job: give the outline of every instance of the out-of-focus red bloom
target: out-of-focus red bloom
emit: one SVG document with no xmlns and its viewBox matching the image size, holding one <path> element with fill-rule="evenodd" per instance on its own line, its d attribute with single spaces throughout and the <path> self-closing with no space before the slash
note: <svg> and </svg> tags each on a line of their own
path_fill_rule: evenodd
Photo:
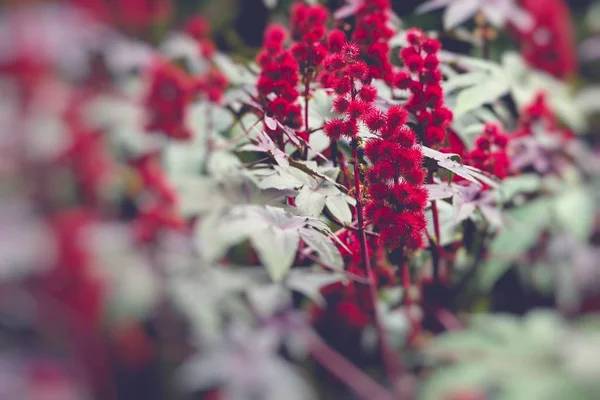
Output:
<svg viewBox="0 0 600 400">
<path fill-rule="evenodd" d="M 198 78 L 194 85 L 195 92 L 199 95 L 214 103 L 221 103 L 223 96 L 225 90 L 229 84 L 227 77 L 220 71 L 214 68 L 210 68 L 206 75 Z"/>
<path fill-rule="evenodd" d="M 412 29 L 407 32 L 407 39 L 410 45 L 402 49 L 400 56 L 406 67 L 395 74 L 394 79 L 395 86 L 401 89 L 410 90 L 411 94 L 406 106 L 407 110 L 414 114 L 418 121 L 418 133 L 422 142 L 429 147 L 438 146 L 445 140 L 448 127 L 453 117 L 452 113 L 444 104 L 444 97 L 441 85 L 442 75 L 439 69 L 439 62 L 437 54 L 441 47 L 440 42 L 432 38 L 426 37 L 423 32 L 417 29 Z"/>
<path fill-rule="evenodd" d="M 146 106 L 150 117 L 146 127 L 148 131 L 159 131 L 174 139 L 187 139 L 191 137 L 191 132 L 186 128 L 184 123 L 186 109 L 192 100 L 193 90 L 193 83 L 189 76 L 182 70 L 176 66 L 164 60 L 158 60 L 151 68 L 150 87 L 146 99 Z"/>
<path fill-rule="evenodd" d="M 69 144 L 64 150 L 57 160 L 60 164 L 65 165 L 71 170 L 81 189 L 81 194 L 85 201 L 93 204 L 97 201 L 104 186 L 109 182 L 116 170 L 105 144 L 105 137 L 103 133 L 91 129 L 84 121 L 84 108 L 89 98 L 88 93 L 79 93 L 74 95 L 64 113 L 63 118 L 69 140 Z"/>
<path fill-rule="evenodd" d="M 87 230 L 97 219 L 92 211 L 84 209 L 73 209 L 52 215 L 49 222 L 54 234 L 56 242 L 57 255 L 54 265 L 45 278 L 44 283 L 48 292 L 75 312 L 80 320 L 92 325 L 99 322 L 103 305 L 104 283 L 96 277 L 93 255 L 89 251 L 86 245 L 88 239 Z"/>
<path fill-rule="evenodd" d="M 464 162 L 469 165 L 473 166 L 489 173 L 501 179 L 507 177 L 510 167 L 510 161 L 507 152 L 507 147 L 509 140 L 509 136 L 502 132 L 500 127 L 496 124 L 491 123 L 487 123 L 481 135 L 475 139 L 475 148 L 468 153 L 464 158 Z"/>
<path fill-rule="evenodd" d="M 521 5 L 533 19 L 533 27 L 527 31 L 520 31 L 515 26 L 514 30 L 519 41 L 522 45 L 521 52 L 526 61 L 534 67 L 547 72 L 559 78 L 566 79 L 578 69 L 576 49 L 574 38 L 574 29 L 572 25 L 569 8 L 564 0 L 520 0 Z"/>
<path fill-rule="evenodd" d="M 168 181 L 161 167 L 157 154 L 147 154 L 131 162 L 134 168 L 135 168 L 143 184 L 144 190 L 148 191 L 157 196 L 160 202 L 171 205 L 176 204 L 177 196 L 175 191 Z"/>
<path fill-rule="evenodd" d="M 327 54 L 327 48 L 324 42 L 326 31 L 325 23 L 329 17 L 329 13 L 326 7 L 319 5 L 307 5 L 300 2 L 295 2 L 292 7 L 290 22 L 292 40 L 297 41 L 290 49 L 299 65 L 300 71 L 303 76 L 312 75 L 320 65 Z"/>
<path fill-rule="evenodd" d="M 532 103 L 523 108 L 519 120 L 518 128 L 513 135 L 515 138 L 532 135 L 532 130 L 535 124 L 539 124 L 545 131 L 556 135 L 560 135 L 566 142 L 574 137 L 574 133 L 568 129 L 561 126 L 557 117 L 553 111 L 548 107 L 545 92 L 540 92 L 535 97 Z"/>
<path fill-rule="evenodd" d="M 216 50 L 216 47 L 210 36 L 210 24 L 207 19 L 200 15 L 194 15 L 187 20 L 184 27 L 184 31 L 198 42 L 201 54 L 206 58 L 211 58 Z"/>
<path fill-rule="evenodd" d="M 359 47 L 361 51 L 360 58 L 369 66 L 369 77 L 374 78 L 383 79 L 389 83 L 393 80 L 392 66 L 390 62 L 390 49 L 388 43 L 389 38 L 393 36 L 395 32 L 389 25 L 389 14 L 391 11 L 391 5 L 389 0 L 364 0 L 356 12 L 356 28 L 353 34 L 353 40 Z"/>
<path fill-rule="evenodd" d="M 167 22 L 171 17 L 173 13 L 173 5 L 172 0 L 120 0 L 116 1 L 110 0 L 70 0 L 73 5 L 86 10 L 100 20 L 109 22 L 125 29 L 141 32 L 146 30 L 155 25 Z"/>
<path fill-rule="evenodd" d="M 161 202 L 152 202 L 151 204 L 143 206 L 139 211 L 138 215 L 133 223 L 134 237 L 141 242 L 150 242 L 156 240 L 159 234 L 164 230 L 171 230 L 175 231 L 185 229 L 185 222 L 175 211 L 174 207 Z"/>
</svg>

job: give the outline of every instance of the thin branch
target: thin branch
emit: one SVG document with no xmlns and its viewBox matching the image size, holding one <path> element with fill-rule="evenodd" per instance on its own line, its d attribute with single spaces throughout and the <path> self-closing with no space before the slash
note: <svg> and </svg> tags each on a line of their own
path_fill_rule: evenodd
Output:
<svg viewBox="0 0 600 400">
<path fill-rule="evenodd" d="M 395 391 L 399 381 L 400 373 L 400 369 L 399 362 L 393 353 L 393 351 L 386 337 L 385 331 L 380 321 L 377 304 L 377 290 L 376 285 L 373 279 L 374 275 L 370 260 L 366 236 L 362 206 L 361 191 L 361 180 L 358 153 L 358 148 L 359 144 L 357 139 L 352 140 L 352 147 L 354 162 L 354 185 L 356 204 L 356 211 L 358 223 L 357 232 L 359 239 L 362 258 L 369 278 L 369 287 L 370 295 L 373 306 L 374 318 L 374 322 L 377 332 L 383 361 L 388 379 Z"/>
<path fill-rule="evenodd" d="M 345 384 L 361 398 L 367 400 L 393 400 L 395 397 L 388 391 L 329 346 L 313 332 L 306 330 L 304 336 L 308 350 L 314 359 L 318 362 L 333 375 Z"/>
</svg>

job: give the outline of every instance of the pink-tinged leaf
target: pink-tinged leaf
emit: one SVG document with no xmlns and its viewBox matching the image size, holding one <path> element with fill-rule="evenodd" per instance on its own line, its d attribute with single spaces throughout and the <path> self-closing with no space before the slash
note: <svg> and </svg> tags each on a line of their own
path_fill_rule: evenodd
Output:
<svg viewBox="0 0 600 400">
<path fill-rule="evenodd" d="M 479 205 L 480 210 L 488 222 L 495 227 L 499 228 L 503 226 L 502 216 L 499 210 L 495 207 L 488 205 Z"/>
<path fill-rule="evenodd" d="M 442 183 L 443 184 L 429 184 L 425 185 L 426 188 L 429 194 L 428 197 L 429 201 L 444 199 L 452 197 L 456 192 L 454 188 L 450 185 Z"/>
<path fill-rule="evenodd" d="M 431 0 L 417 7 L 415 11 L 420 14 L 428 12 L 436 9 L 445 7 L 451 4 L 451 3 L 456 0 Z"/>
<path fill-rule="evenodd" d="M 271 154 L 274 158 L 278 165 L 284 168 L 289 167 L 289 163 L 286 154 L 277 147 L 267 133 L 264 131 L 258 134 L 257 139 L 258 140 L 257 144 L 263 151 Z"/>
<path fill-rule="evenodd" d="M 479 0 L 456 0 L 450 4 L 446 10 L 444 16 L 444 27 L 446 30 L 450 30 L 456 27 L 468 19 L 474 16 L 479 9 L 481 5 Z"/>
<path fill-rule="evenodd" d="M 308 149 L 312 150 L 316 155 L 324 161 L 328 161 L 327 157 L 326 157 L 321 153 L 317 151 L 307 142 L 303 139 L 298 136 L 294 130 L 284 125 L 277 121 L 278 126 L 283 130 L 286 135 L 294 145 L 299 146 L 297 147 L 304 145 L 308 147 Z"/>
<path fill-rule="evenodd" d="M 264 121 L 266 125 L 270 130 L 274 130 L 277 128 L 278 122 L 277 120 L 269 116 L 265 115 L 264 117 Z"/>
<path fill-rule="evenodd" d="M 453 197 L 452 203 L 453 202 L 454 215 L 455 223 L 459 223 L 471 217 L 474 213 L 476 209 L 476 204 L 471 202 L 467 202 L 461 195 L 462 194 L 458 193 Z"/>
<path fill-rule="evenodd" d="M 334 19 L 338 20 L 347 18 L 355 14 L 359 8 L 363 4 L 363 0 L 351 0 L 348 4 L 341 7 L 335 11 L 333 15 Z"/>
<path fill-rule="evenodd" d="M 489 177 L 482 171 L 476 168 L 470 166 L 466 166 L 450 158 L 458 155 L 452 154 L 443 153 L 425 146 L 420 146 L 424 156 L 436 160 L 439 166 L 448 170 L 480 186 L 484 183 L 493 187 L 498 187 L 498 183 Z"/>
</svg>

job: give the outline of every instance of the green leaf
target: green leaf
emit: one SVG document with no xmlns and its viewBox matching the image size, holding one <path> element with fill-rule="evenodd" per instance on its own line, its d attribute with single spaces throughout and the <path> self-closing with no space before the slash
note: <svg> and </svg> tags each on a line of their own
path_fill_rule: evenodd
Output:
<svg viewBox="0 0 600 400">
<path fill-rule="evenodd" d="M 490 245 L 490 254 L 489 259 L 480 270 L 480 286 L 481 290 L 486 291 L 490 290 L 494 284 L 521 255 L 533 245 L 539 236 L 542 229 L 546 227 L 550 222 L 548 216 L 551 203 L 546 199 L 540 199 L 509 211 L 507 214 L 509 222 L 504 229 L 499 232 Z"/>
<path fill-rule="evenodd" d="M 300 236 L 307 246 L 318 254 L 320 260 L 324 262 L 329 267 L 342 270 L 344 265 L 342 257 L 338 249 L 330 239 L 330 238 L 324 235 L 315 229 L 309 228 L 299 230 Z"/>
<path fill-rule="evenodd" d="M 508 83 L 503 76 L 498 75 L 490 77 L 482 83 L 464 90 L 458 94 L 454 110 L 456 117 L 476 109 L 482 106 L 493 102 L 508 93 L 509 89 Z"/>
<path fill-rule="evenodd" d="M 542 179 L 538 174 L 530 173 L 526 173 L 520 175 L 508 177 L 503 180 L 497 191 L 498 195 L 500 201 L 506 202 L 514 198 L 517 194 L 524 193 L 532 193 L 540 189 L 542 183 Z"/>
<path fill-rule="evenodd" d="M 289 288 L 303 294 L 320 306 L 325 306 L 325 300 L 320 292 L 321 288 L 330 284 L 344 280 L 344 275 L 340 273 L 331 273 L 320 271 L 301 269 L 296 269 L 291 271 L 286 278 L 285 285 Z"/>
<path fill-rule="evenodd" d="M 313 190 L 310 186 L 303 186 L 295 200 L 296 205 L 299 211 L 303 215 L 309 215 L 314 217 L 318 217 L 321 213 L 325 205 L 326 201 L 326 196 L 318 191 Z"/>
<path fill-rule="evenodd" d="M 295 258 L 299 243 L 299 234 L 297 229 L 283 229 L 270 225 L 253 232 L 250 237 L 251 244 L 256 251 L 259 258 L 269 273 L 273 281 L 277 282 L 283 279 L 291 267 Z"/>
<path fill-rule="evenodd" d="M 326 196 L 325 204 L 328 210 L 333 216 L 337 220 L 344 224 L 348 224 L 352 222 L 352 215 L 351 210 L 349 204 L 355 204 L 355 200 L 347 195 L 341 193 L 337 195 L 330 195 Z"/>
<path fill-rule="evenodd" d="M 593 195 L 585 187 L 578 187 L 573 189 L 569 188 L 562 194 L 557 197 L 554 202 L 554 206 L 555 214 L 560 224 L 564 227 L 577 238 L 581 240 L 587 240 L 590 236 L 594 226 L 596 210 L 596 204 Z"/>
</svg>

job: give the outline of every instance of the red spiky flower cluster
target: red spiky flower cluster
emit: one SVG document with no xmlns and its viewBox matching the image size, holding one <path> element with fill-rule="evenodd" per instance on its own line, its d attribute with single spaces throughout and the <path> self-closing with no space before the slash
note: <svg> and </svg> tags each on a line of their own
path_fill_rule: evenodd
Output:
<svg viewBox="0 0 600 400">
<path fill-rule="evenodd" d="M 198 15 L 194 15 L 187 20 L 184 29 L 185 33 L 186 33 L 198 42 L 199 48 L 202 55 L 206 58 L 211 58 L 215 51 L 215 46 L 210 36 L 210 23 L 202 16 Z"/>
<path fill-rule="evenodd" d="M 573 132 L 561 126 L 557 117 L 553 111 L 548 107 L 545 93 L 541 92 L 535 96 L 533 101 L 523 109 L 519 121 L 519 127 L 513 135 L 515 138 L 532 135 L 532 132 L 535 125 L 538 124 L 547 132 L 561 136 L 563 140 L 567 141 L 573 138 L 574 136 Z"/>
<path fill-rule="evenodd" d="M 565 0 L 548 0 L 544 1 L 532 0 L 521 0 L 520 4 L 533 20 L 533 26 L 526 31 L 515 29 L 517 38 L 521 44 L 521 52 L 525 60 L 534 67 L 547 72 L 561 79 L 566 79 L 574 74 L 578 67 L 577 54 L 575 42 L 575 30 L 571 22 L 570 8 Z"/>
<path fill-rule="evenodd" d="M 293 4 L 291 12 L 290 23 L 292 39 L 297 42 L 290 49 L 299 65 L 300 71 L 303 76 L 312 74 L 323 61 L 327 54 L 327 47 L 324 42 L 325 35 L 327 30 L 325 25 L 329 17 L 329 13 L 326 7 L 319 5 L 309 5 L 299 2 Z"/>
<path fill-rule="evenodd" d="M 325 60 L 324 65 L 329 74 L 327 84 L 334 89 L 336 96 L 333 102 L 335 111 L 345 117 L 331 120 L 325 124 L 325 133 L 333 140 L 337 140 L 344 136 L 350 138 L 356 138 L 359 128 L 358 123 L 360 119 L 368 124 L 374 109 L 373 103 L 377 96 L 377 90 L 371 85 L 365 83 L 368 73 L 368 67 L 364 62 L 357 59 L 360 52 L 359 48 L 353 43 L 345 43 L 340 46 L 338 42 L 344 38 L 343 33 L 339 31 L 332 31 L 329 37 L 330 49 L 340 49 L 331 53 Z"/>
<path fill-rule="evenodd" d="M 229 83 L 227 77 L 219 70 L 211 67 L 205 75 L 198 78 L 195 83 L 195 88 L 196 94 L 209 100 L 214 103 L 221 103 L 223 96 L 223 94 Z"/>
<path fill-rule="evenodd" d="M 193 83 L 190 77 L 180 68 L 165 60 L 159 60 L 151 67 L 151 81 L 150 86 L 145 103 L 149 116 L 149 120 L 146 126 L 147 131 L 159 131 L 174 139 L 187 139 L 191 137 L 191 133 L 184 123 L 186 108 L 192 102 L 193 88 Z"/>
<path fill-rule="evenodd" d="M 426 37 L 423 32 L 417 29 L 412 29 L 407 32 L 407 38 L 409 46 L 402 49 L 400 55 L 406 68 L 398 72 L 395 77 L 395 86 L 401 89 L 410 89 L 411 95 L 406 105 L 407 110 L 417 117 L 419 125 L 419 134 L 424 144 L 430 147 L 436 146 L 442 143 L 446 136 L 446 129 L 452 120 L 453 116 L 451 111 L 444 106 L 444 97 L 441 85 L 442 75 L 439 69 L 439 62 L 438 55 L 441 45 L 438 40 Z"/>
<path fill-rule="evenodd" d="M 370 124 L 370 130 L 378 136 L 366 142 L 365 153 L 374 164 L 367 170 L 366 177 L 370 199 L 365 208 L 365 212 L 379 231 L 381 243 L 393 249 L 404 248 L 414 250 L 423 246 L 423 232 L 426 226 L 424 211 L 427 201 L 427 192 L 423 185 L 425 174 L 422 167 L 423 157 L 421 150 L 416 144 L 416 133 L 406 125 L 408 112 L 400 106 L 391 106 L 385 115 L 377 112 L 378 128 Z"/>
<path fill-rule="evenodd" d="M 299 81 L 299 70 L 298 65 L 292 53 L 284 48 L 284 44 L 287 34 L 284 27 L 274 24 L 268 27 L 265 32 L 263 49 L 257 54 L 257 63 L 262 69 L 256 85 L 260 102 L 266 114 L 283 124 L 292 128 L 297 129 L 301 127 L 301 106 L 296 104 L 299 94 L 296 88 Z M 280 147 L 284 147 L 282 133 L 279 128 L 271 129 L 265 124 L 264 128 L 267 133 L 279 142 Z"/>
<path fill-rule="evenodd" d="M 509 141 L 509 137 L 503 133 L 498 125 L 493 123 L 487 123 L 485 126 L 481 136 L 477 137 L 475 141 L 475 148 L 468 153 L 465 157 L 465 163 L 490 173 L 500 178 L 505 178 L 508 174 L 510 163 L 507 153 L 507 146 Z"/>
<path fill-rule="evenodd" d="M 388 41 L 395 33 L 393 29 L 389 27 L 389 15 L 391 8 L 390 0 L 364 0 L 356 12 L 356 28 L 353 34 L 353 40 L 357 44 L 361 51 L 361 59 L 365 61 L 369 67 L 369 76 L 372 78 L 382 79 L 391 84 L 393 79 L 392 65 L 390 62 L 390 49 Z"/>
</svg>

